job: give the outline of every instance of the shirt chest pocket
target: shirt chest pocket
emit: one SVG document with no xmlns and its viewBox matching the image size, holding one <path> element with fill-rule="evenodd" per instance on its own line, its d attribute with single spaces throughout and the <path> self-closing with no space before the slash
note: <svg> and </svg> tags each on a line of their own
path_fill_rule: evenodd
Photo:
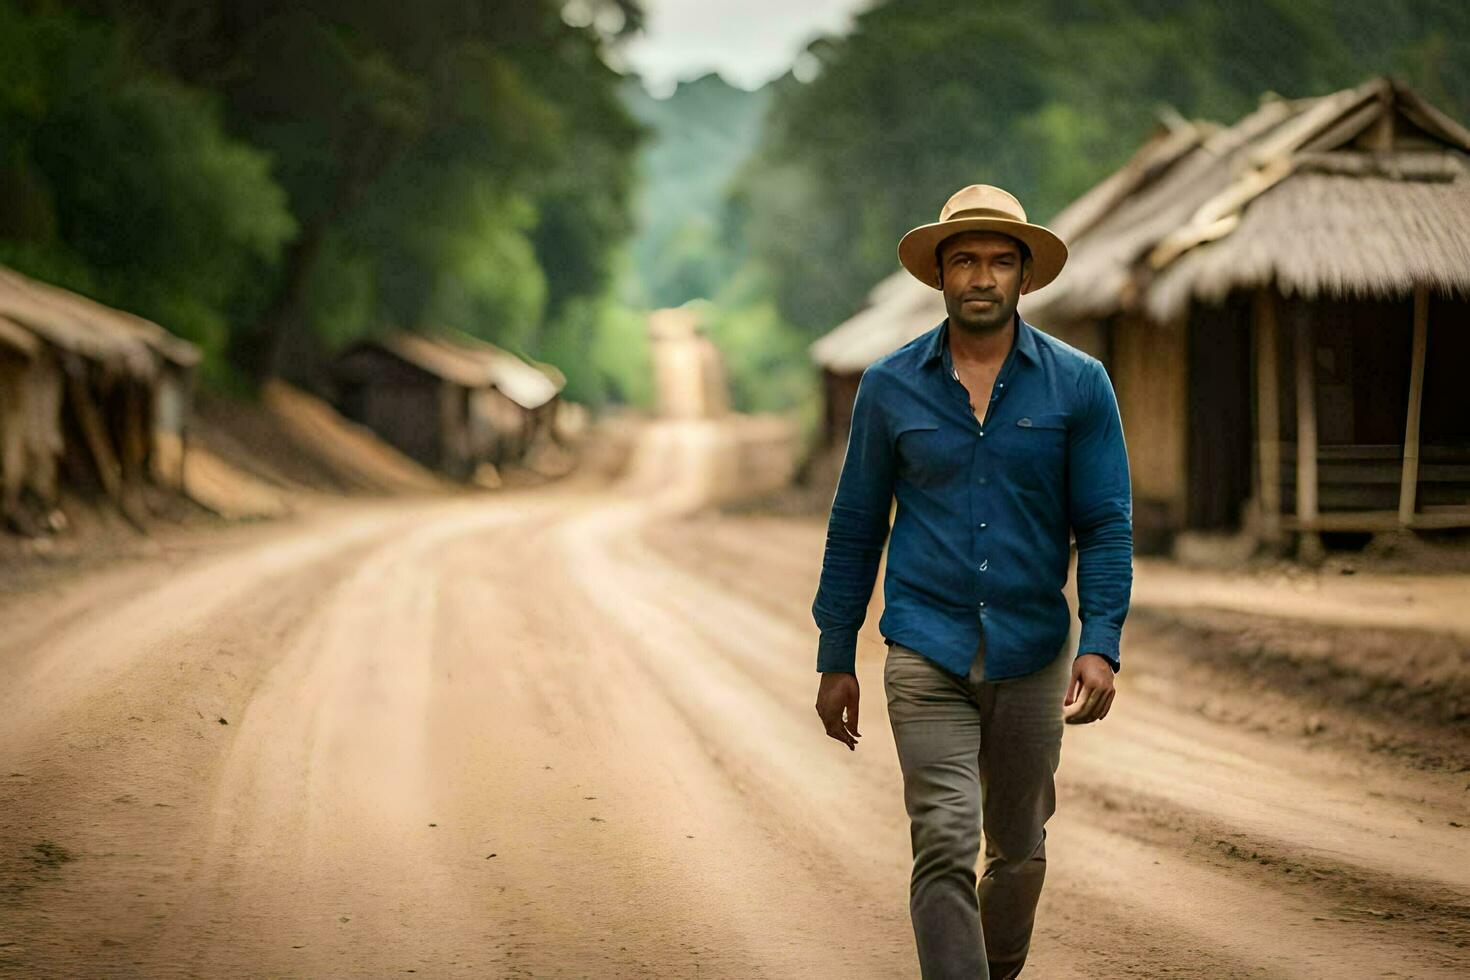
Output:
<svg viewBox="0 0 1470 980">
<path fill-rule="evenodd" d="M 972 435 L 954 426 L 940 426 L 937 421 L 918 420 L 898 426 L 896 441 L 900 477 L 919 487 L 936 487 L 962 476 L 971 464 L 974 450 Z"/>
<path fill-rule="evenodd" d="M 1061 487 L 1065 477 L 1068 418 L 1064 413 L 1038 413 L 1022 417 L 1012 424 L 1004 427 L 1000 437 L 993 445 L 1009 476 L 1022 486 L 1043 490 Z"/>
</svg>

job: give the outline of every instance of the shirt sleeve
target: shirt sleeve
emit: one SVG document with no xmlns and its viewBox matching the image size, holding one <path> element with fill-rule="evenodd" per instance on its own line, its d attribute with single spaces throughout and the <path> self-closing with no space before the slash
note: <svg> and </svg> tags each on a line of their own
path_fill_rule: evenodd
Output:
<svg viewBox="0 0 1470 980">
<path fill-rule="evenodd" d="M 1079 384 L 1082 406 L 1081 417 L 1070 432 L 1068 499 L 1069 515 L 1078 550 L 1077 581 L 1081 630 L 1078 654 L 1094 653 L 1103 655 L 1117 672 L 1120 668 L 1119 650 L 1121 630 L 1129 607 L 1132 579 L 1132 503 L 1128 461 L 1119 411 L 1112 385 L 1101 362 L 1091 361 Z"/>
<path fill-rule="evenodd" d="M 816 669 L 821 672 L 854 672 L 857 634 L 866 617 L 882 553 L 889 531 L 895 468 L 892 440 L 875 389 L 878 383 L 872 371 L 864 371 L 855 397 L 848 445 L 829 519 L 821 577 L 811 612 L 820 631 Z"/>
</svg>

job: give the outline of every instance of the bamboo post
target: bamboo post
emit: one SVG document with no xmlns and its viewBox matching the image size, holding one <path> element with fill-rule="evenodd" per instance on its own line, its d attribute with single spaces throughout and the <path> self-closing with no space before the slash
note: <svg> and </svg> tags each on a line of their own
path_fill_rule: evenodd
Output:
<svg viewBox="0 0 1470 980">
<path fill-rule="evenodd" d="M 1427 327 L 1428 297 L 1427 288 L 1421 285 L 1415 287 L 1413 295 L 1413 341 L 1399 508 L 1399 524 L 1407 529 L 1412 523 L 1415 515 L 1420 451 L 1420 428 L 1427 341 Z"/>
<path fill-rule="evenodd" d="M 1315 388 L 1315 352 L 1313 323 L 1309 316 L 1301 314 L 1296 317 L 1294 346 L 1296 417 L 1297 421 L 1296 498 L 1296 512 L 1300 528 L 1299 556 L 1309 560 L 1321 558 L 1321 540 L 1315 528 L 1318 517 L 1318 445 Z"/>
<path fill-rule="evenodd" d="M 143 480 L 147 460 L 149 415 L 144 396 L 153 392 L 135 383 L 127 383 L 123 390 L 124 412 L 121 422 L 121 439 L 119 459 L 123 486 L 134 491 Z"/>
<path fill-rule="evenodd" d="M 85 381 L 79 374 L 72 373 L 68 375 L 69 389 L 75 414 L 87 446 L 91 454 L 100 481 L 108 496 L 120 503 L 122 498 L 122 468 L 109 440 L 102 412 L 93 399 Z"/>
<path fill-rule="evenodd" d="M 1262 539 L 1270 543 L 1279 542 L 1281 535 L 1280 427 L 1278 363 L 1274 297 L 1269 289 L 1262 289 L 1256 296 L 1254 324 L 1256 364 L 1258 503 Z"/>
</svg>

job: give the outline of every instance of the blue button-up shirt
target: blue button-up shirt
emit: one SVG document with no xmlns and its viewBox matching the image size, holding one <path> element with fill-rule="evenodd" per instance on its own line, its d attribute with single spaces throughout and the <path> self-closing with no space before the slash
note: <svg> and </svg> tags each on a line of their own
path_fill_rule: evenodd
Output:
<svg viewBox="0 0 1470 980">
<path fill-rule="evenodd" d="M 830 515 L 822 574 L 812 613 L 820 630 L 817 670 L 853 672 L 857 633 L 865 618 L 896 496 L 884 590 L 886 606 L 878 627 L 885 638 L 916 650 L 958 676 L 968 675 L 983 632 L 987 681 L 1025 675 L 1050 663 L 1066 641 L 1072 615 L 1063 590 L 1068 575 L 1071 536 L 1076 535 L 1081 632 L 1078 653 L 1100 653 L 1119 670 L 1119 639 L 1129 603 L 1132 575 L 1131 495 L 1126 451 L 1114 392 L 1101 362 L 1030 326 L 1017 315 L 1013 343 L 995 382 L 983 423 L 970 408 L 967 389 L 955 376 L 947 340 L 948 320 L 865 369 L 856 395 L 846 456 Z"/>
</svg>

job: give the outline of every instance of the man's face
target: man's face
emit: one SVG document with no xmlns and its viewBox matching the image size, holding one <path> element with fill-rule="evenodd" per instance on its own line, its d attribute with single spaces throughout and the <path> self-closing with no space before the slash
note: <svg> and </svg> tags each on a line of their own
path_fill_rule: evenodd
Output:
<svg viewBox="0 0 1470 980">
<path fill-rule="evenodd" d="M 989 232 L 967 232 L 953 236 L 941 244 L 939 251 L 941 282 L 950 322 L 962 329 L 974 332 L 990 332 L 1009 324 L 1014 316 L 1020 295 L 1029 287 L 1031 279 L 1031 261 L 1022 259 L 1023 253 L 1020 244 L 1010 236 Z"/>
</svg>

